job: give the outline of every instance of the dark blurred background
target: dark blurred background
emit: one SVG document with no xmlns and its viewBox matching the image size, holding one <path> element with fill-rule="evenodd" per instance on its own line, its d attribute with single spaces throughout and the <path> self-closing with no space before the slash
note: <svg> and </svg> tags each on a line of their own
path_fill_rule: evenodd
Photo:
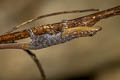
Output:
<svg viewBox="0 0 120 80">
<path fill-rule="evenodd" d="M 90 38 L 81 38 L 73 40 L 64 44 L 58 45 L 51 47 L 39 50 L 33 50 L 34 53 L 38 56 L 41 63 L 49 80 L 120 80 L 120 16 L 117 16 L 103 20 L 95 25 L 102 26 L 103 30 L 96 35 Z M 120 5 L 120 0 L 0 0 L 0 34 L 2 34 L 10 29 L 15 26 L 27 20 L 35 17 L 41 15 L 54 12 L 70 10 L 82 9 L 97 8 L 102 10 L 113 7 L 119 5 Z M 35 64 L 32 60 L 24 51 L 12 49 L 13 50 L 0 50 L 0 80 L 39 80 L 41 77 L 37 68 Z M 37 26 L 43 24 L 53 23 L 61 21 L 65 19 L 71 19 L 79 17 L 85 15 L 92 13 L 90 12 L 88 13 L 84 13 L 72 14 L 56 16 L 39 20 L 35 22 L 25 26 L 25 28 L 29 28 L 35 26 Z M 25 39 L 17 42 L 25 42 L 29 40 L 30 42 L 30 39 Z"/>
</svg>

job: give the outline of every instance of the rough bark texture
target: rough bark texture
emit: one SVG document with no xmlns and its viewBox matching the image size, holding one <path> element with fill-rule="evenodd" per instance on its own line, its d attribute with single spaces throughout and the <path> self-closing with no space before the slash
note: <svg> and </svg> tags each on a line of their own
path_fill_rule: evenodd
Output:
<svg viewBox="0 0 120 80">
<path fill-rule="evenodd" d="M 79 26 L 84 27 L 84 26 L 88 26 L 90 27 L 94 25 L 99 21 L 102 19 L 117 15 L 120 13 L 120 6 L 118 6 L 116 7 L 102 11 L 95 13 L 85 16 L 70 20 L 69 20 L 65 22 L 53 23 L 53 24 L 44 25 L 36 27 L 33 27 L 32 30 L 33 31 L 35 35 L 40 35 L 46 33 L 52 34 L 50 33 L 52 32 L 48 29 L 53 29 L 59 32 L 61 32 L 64 26 L 64 23 L 69 27 L 67 28 L 71 28 Z M 4 43 L 9 42 L 16 40 L 17 40 L 29 37 L 30 36 L 28 31 L 27 29 L 19 32 L 16 32 L 0 36 L 0 43 Z"/>
</svg>

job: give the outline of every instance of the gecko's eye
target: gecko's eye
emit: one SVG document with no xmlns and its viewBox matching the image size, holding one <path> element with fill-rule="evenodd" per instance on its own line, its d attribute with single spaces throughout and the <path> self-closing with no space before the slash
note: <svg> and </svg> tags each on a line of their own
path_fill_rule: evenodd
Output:
<svg viewBox="0 0 120 80">
<path fill-rule="evenodd" d="M 91 31 L 90 33 L 89 31 L 89 36 L 92 36 L 96 34 L 96 31 Z"/>
</svg>

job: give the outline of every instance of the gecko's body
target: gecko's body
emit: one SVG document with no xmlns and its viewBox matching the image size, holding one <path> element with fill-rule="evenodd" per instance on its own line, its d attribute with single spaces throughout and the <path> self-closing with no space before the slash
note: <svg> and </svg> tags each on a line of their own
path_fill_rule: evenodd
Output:
<svg viewBox="0 0 120 80">
<path fill-rule="evenodd" d="M 34 35 L 34 34 L 30 29 L 31 40 L 32 38 L 32 40 L 29 45 L 30 45 L 30 49 L 39 49 L 47 47 L 58 44 L 66 42 L 71 40 L 75 38 L 81 37 L 85 37 L 94 35 L 97 31 L 101 30 L 101 27 L 77 27 L 75 28 L 66 29 L 62 32 L 58 32 L 57 34 L 50 34 L 46 33 L 48 34 L 36 35 L 38 36 Z"/>
</svg>

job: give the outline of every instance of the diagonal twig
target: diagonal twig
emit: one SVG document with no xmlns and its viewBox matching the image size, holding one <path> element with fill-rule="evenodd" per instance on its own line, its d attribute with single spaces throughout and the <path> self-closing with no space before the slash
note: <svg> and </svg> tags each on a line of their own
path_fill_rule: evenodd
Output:
<svg viewBox="0 0 120 80">
<path fill-rule="evenodd" d="M 39 59 L 37 58 L 36 54 L 35 54 L 29 50 L 25 49 L 21 49 L 24 51 L 30 56 L 37 66 L 38 69 L 41 75 L 42 79 L 43 80 L 47 80 L 47 78 L 44 70 L 41 64 Z M 16 43 L 18 42 L 13 41 L 12 43 Z"/>
<path fill-rule="evenodd" d="M 27 53 L 29 54 L 27 55 L 31 55 L 30 56 L 37 66 L 41 75 L 42 79 L 43 80 L 47 80 L 44 70 L 42 67 L 41 63 L 40 62 L 35 54 L 29 50 L 23 50 Z"/>
<path fill-rule="evenodd" d="M 12 29 L 5 33 L 6 34 L 10 33 L 23 26 L 24 25 L 28 24 L 37 20 L 40 19 L 52 16 L 64 14 L 73 13 L 79 13 L 86 12 L 95 11 L 99 11 L 99 9 L 88 9 L 84 10 L 77 10 L 67 11 L 57 12 L 44 15 L 40 16 L 34 18 L 24 22 L 19 25 L 16 26 L 12 28 Z"/>
</svg>

